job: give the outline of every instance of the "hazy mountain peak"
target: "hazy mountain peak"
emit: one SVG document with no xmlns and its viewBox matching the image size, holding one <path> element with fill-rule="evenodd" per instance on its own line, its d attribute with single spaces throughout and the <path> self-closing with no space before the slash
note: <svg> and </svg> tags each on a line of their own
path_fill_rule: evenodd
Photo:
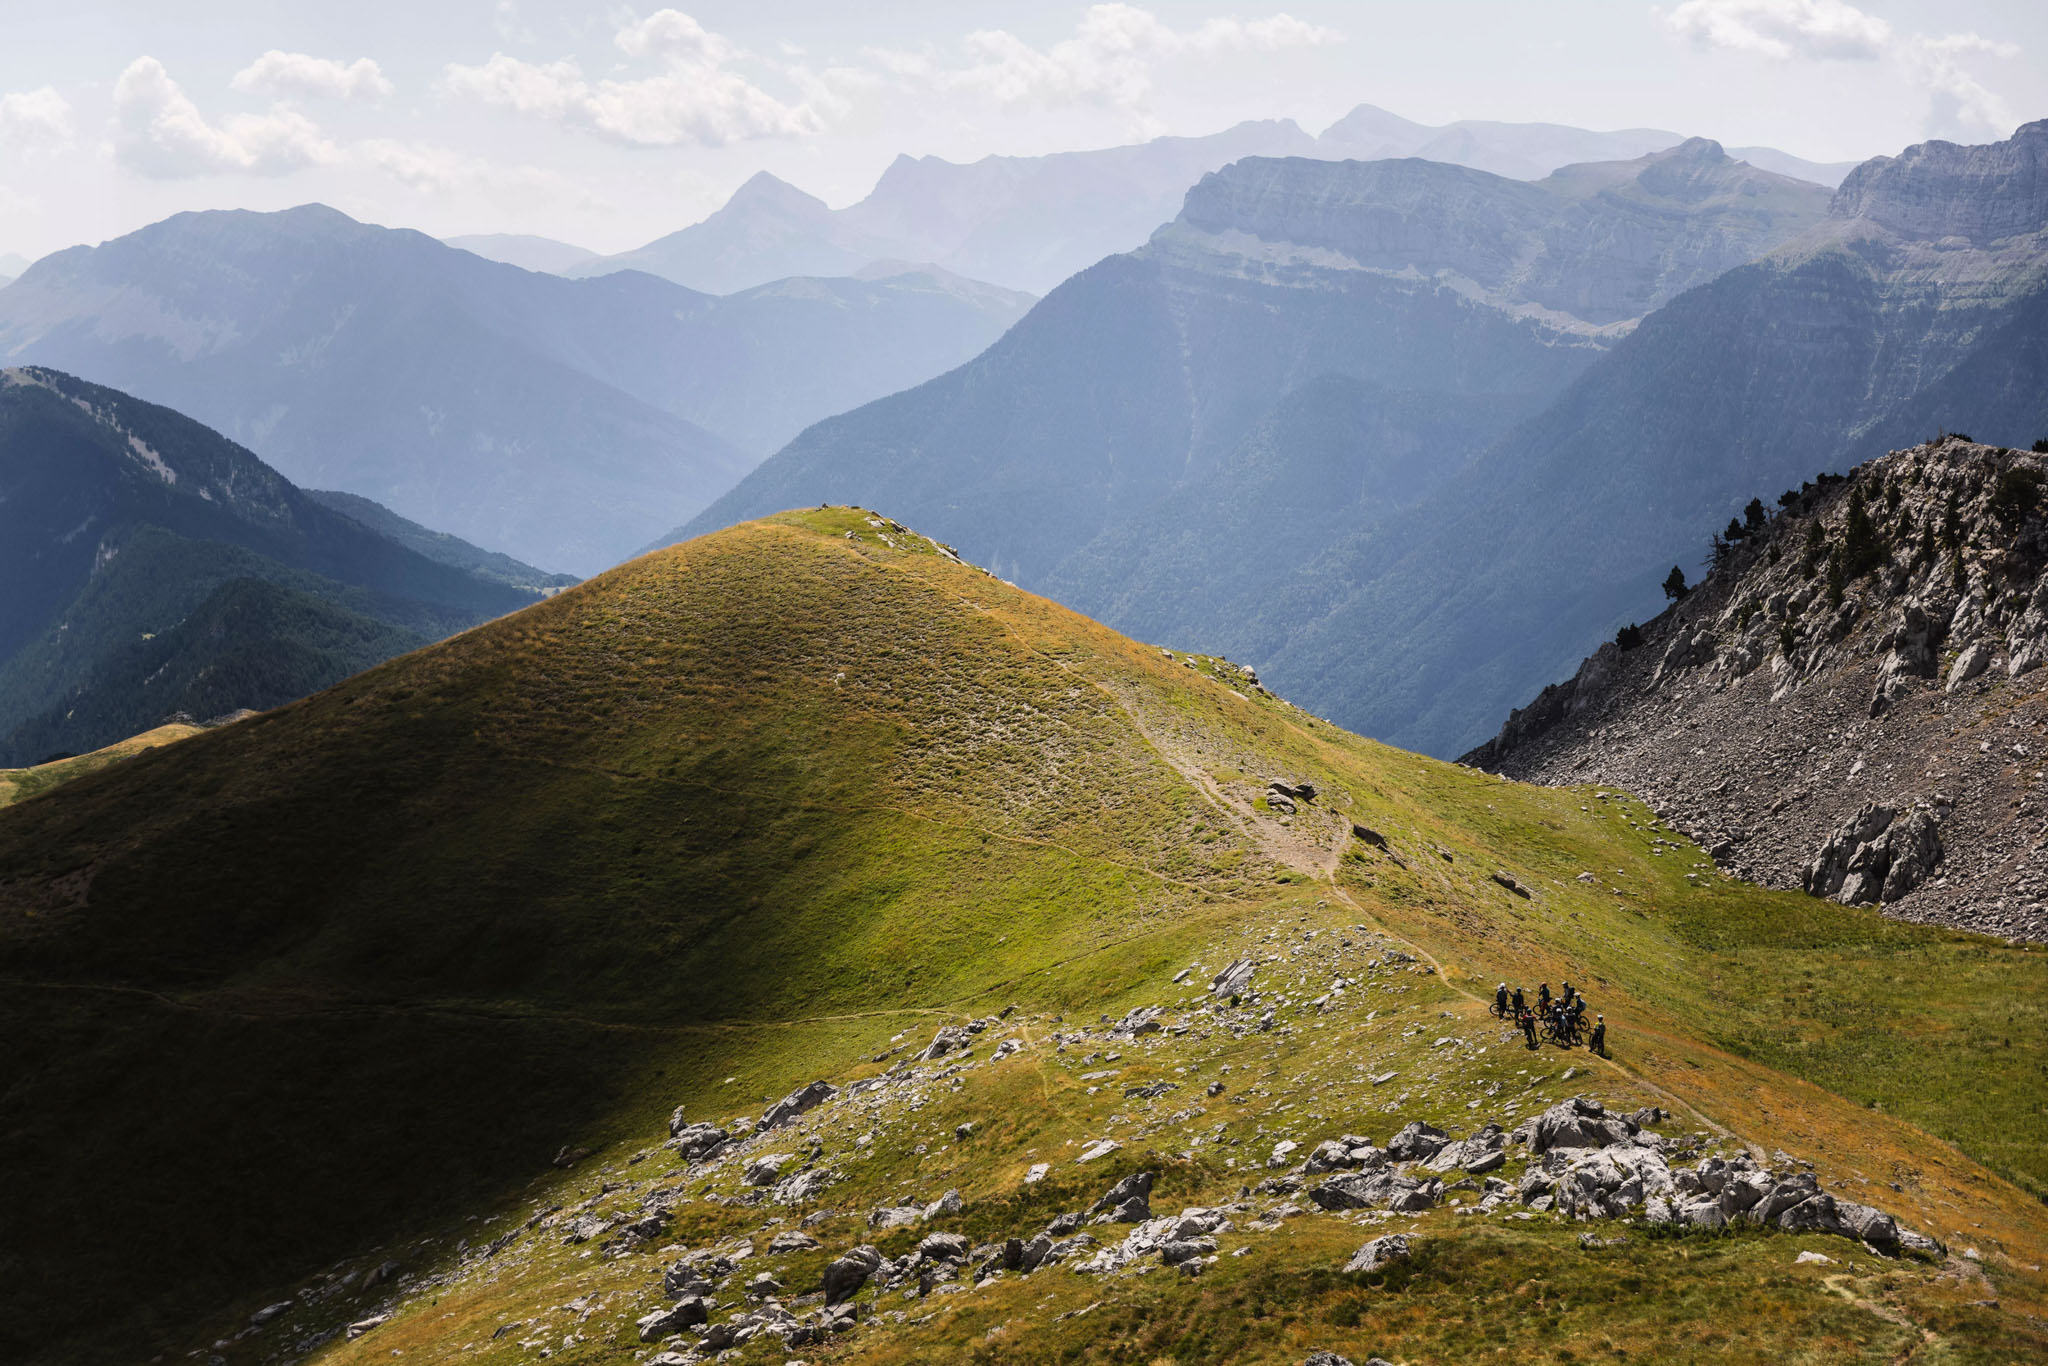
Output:
<svg viewBox="0 0 2048 1366">
<path fill-rule="evenodd" d="M 1361 103 L 1324 130 L 1320 137 L 1337 141 L 1356 141 L 1372 137 L 1403 137 L 1429 134 L 1435 130 L 1368 103 Z"/>
<path fill-rule="evenodd" d="M 1968 146 L 1937 140 L 1912 145 L 1896 157 L 1876 157 L 1851 171 L 1834 198 L 1829 212 L 1836 218 L 1863 219 L 1907 237 L 1928 240 L 1959 236 L 1978 246 L 2048 229 L 2048 119 L 2025 124 L 2004 142 Z"/>
<path fill-rule="evenodd" d="M 824 201 L 766 171 L 761 171 L 752 176 L 734 192 L 721 212 L 767 208 L 787 213 L 830 213 Z"/>
</svg>

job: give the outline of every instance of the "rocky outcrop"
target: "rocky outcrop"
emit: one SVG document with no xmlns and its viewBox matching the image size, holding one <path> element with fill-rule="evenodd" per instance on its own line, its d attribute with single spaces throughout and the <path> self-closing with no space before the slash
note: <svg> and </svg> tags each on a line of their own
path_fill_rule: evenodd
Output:
<svg viewBox="0 0 2048 1366">
<path fill-rule="evenodd" d="M 1928 878 L 1943 856 L 1936 813 L 1926 808 L 1916 808 L 1901 818 L 1895 807 L 1868 804 L 1824 843 L 1802 876 L 1803 887 L 1811 894 L 1833 898 L 1845 904 L 1869 904 L 1896 901 Z"/>
<path fill-rule="evenodd" d="M 1608 784 L 1633 790 L 1730 873 L 1911 918 L 2035 940 L 2048 939 L 2048 829 L 2042 787 L 2048 748 L 2048 532 L 2048 456 L 1944 437 L 1785 494 L 1777 516 L 1764 517 L 1761 503 L 1709 576 L 1662 616 L 1598 650 L 1569 681 L 1549 688 L 1464 761 L 1515 778 L 1555 784 Z M 1655 853 L 1682 857 L 1681 846 L 1658 842 Z"/>
<path fill-rule="evenodd" d="M 1343 1269 L 1348 1273 L 1370 1273 L 1378 1271 L 1395 1262 L 1409 1259 L 1412 1255 L 1412 1240 L 1407 1234 L 1392 1234 L 1373 1239 L 1360 1247 Z"/>
<path fill-rule="evenodd" d="M 759 1129 L 764 1132 L 778 1128 L 813 1108 L 836 1093 L 836 1088 L 822 1081 L 815 1081 L 790 1093 L 767 1110 L 759 1121 Z"/>
<path fill-rule="evenodd" d="M 1844 180 L 1829 207 L 1830 217 L 1865 219 L 1912 239 L 1961 238 L 1976 247 L 2048 229 L 2048 119 L 2024 125 L 2006 142 L 1972 147 L 1934 140 L 1909 147 L 1897 157 L 1876 157 L 1857 166 Z"/>
</svg>

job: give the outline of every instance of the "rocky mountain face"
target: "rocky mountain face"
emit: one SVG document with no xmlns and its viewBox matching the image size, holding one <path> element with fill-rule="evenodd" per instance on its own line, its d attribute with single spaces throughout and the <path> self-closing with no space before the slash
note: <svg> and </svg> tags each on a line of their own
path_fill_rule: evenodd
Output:
<svg viewBox="0 0 2048 1366">
<path fill-rule="evenodd" d="M 1484 739 L 1510 707 L 1572 670 L 1589 649 L 1658 602 L 1657 583 L 1754 494 L 1844 469 L 1947 429 L 2019 446 L 2048 433 L 2048 391 L 2039 382 L 2048 336 L 2048 205 L 2036 189 L 2016 207 L 1975 210 L 2026 230 L 1976 247 L 1957 237 L 1913 238 L 1863 215 L 1881 202 L 1852 187 L 1835 200 L 1826 219 L 1769 255 L 1681 295 L 1648 317 L 1542 414 L 1523 424 L 1400 523 L 1367 528 L 1289 587 L 1317 606 L 1266 649 L 1240 649 L 1292 692 L 1381 736 L 1441 752 L 1461 752 Z M 1954 181 L 1955 194 L 1982 205 L 2012 196 L 2011 158 L 2039 156 L 2048 122 L 2022 127 L 2009 142 L 1956 151 L 1977 172 Z M 1357 640 L 1380 645 L 1347 668 Z"/>
<path fill-rule="evenodd" d="M 305 494 L 245 450 L 178 414 L 45 368 L 0 370 L 0 572 L 9 587 L 0 604 L 0 763 L 28 764 L 57 751 L 86 751 L 156 726 L 174 712 L 203 717 L 284 703 L 391 656 L 538 599 L 542 585 L 518 583 L 523 566 L 463 564 L 459 542 L 437 559 L 419 553 Z"/>
<path fill-rule="evenodd" d="M 1462 469 L 1568 392 L 1629 329 L 1630 320 L 1740 258 L 1809 229 L 1826 213 L 1826 191 L 1737 164 L 1710 143 L 1691 143 L 1629 163 L 1569 169 L 1534 185 L 1437 163 L 1246 159 L 1201 181 L 1178 218 L 1140 251 L 1106 260 L 1055 291 L 992 350 L 941 379 L 809 429 L 678 535 L 826 498 L 894 506 L 998 570 L 1145 638 L 1205 642 L 1259 663 L 1289 691 L 1354 720 L 1369 700 L 1345 685 L 1351 642 L 1294 644 L 1353 597 L 1326 563 L 1381 524 L 1436 496 L 1470 506 Z M 1411 641 L 1408 658 L 1441 642 Z"/>
<path fill-rule="evenodd" d="M 316 205 L 275 214 L 187 213 L 103 245 L 55 253 L 0 295 L 0 358 L 51 365 L 184 410 L 259 452 L 292 480 L 366 496 L 411 519 L 549 568 L 587 572 L 616 562 L 729 486 L 758 458 L 819 418 L 934 375 L 990 344 L 1030 302 L 1017 294 L 913 272 L 866 280 L 788 281 L 726 299 L 708 297 L 638 273 L 575 282 L 483 259 L 413 232 L 372 227 Z"/>
<path fill-rule="evenodd" d="M 102 765 L 0 811 L 0 1209 L 0 1357 L 29 1366 L 217 1356 L 223 1366 L 449 1360 L 630 1366 L 839 1362 L 1452 1362 L 1546 1355 L 1670 1361 L 1675 1305 L 1730 1305 L 1704 1358 L 1795 1359 L 1826 1333 L 1844 1362 L 1888 1362 L 1937 1338 L 1959 1360 L 2036 1360 L 2048 1283 L 2048 1133 L 2031 1123 L 2048 1037 L 2015 1014 L 2048 993 L 2048 957 L 1726 877 L 1631 796 L 1595 803 L 1363 741 L 1271 695 L 1240 665 L 1140 644 L 1000 581 L 891 517 L 842 506 L 784 514 L 654 554 L 289 706 Z M 1577 983 L 1605 1019 L 1604 1052 L 1524 1035 L 1488 1011 L 1499 981 Z M 1952 1067 L 1959 1040 L 2004 1039 Z M 1939 1011 L 1899 982 L 1940 982 Z"/>
<path fill-rule="evenodd" d="M 1598 649 L 1569 681 L 1550 687 L 1463 761 L 1533 782 L 1623 786 L 1641 794 L 1737 875 L 1854 904 L 1881 905 L 1888 915 L 2040 941 L 2048 939 L 2048 787 L 2048 484 L 2048 457 L 1951 438 L 1893 453 L 1789 496 L 1778 516 L 1754 523 L 1702 583 L 1660 617 Z"/>
<path fill-rule="evenodd" d="M 710 217 L 637 250 L 578 264 L 569 273 L 588 276 L 621 269 L 642 269 L 695 289 L 724 294 L 792 274 L 848 274 L 878 257 L 931 262 L 968 277 L 1042 294 L 1106 256 L 1134 250 L 1181 209 L 1185 194 L 1204 177 L 1246 157 L 1300 157 L 1331 161 L 1415 158 L 1535 182 L 1570 164 L 1628 161 L 1686 142 L 1680 134 L 1644 129 L 1607 133 L 1552 125 L 1465 121 L 1432 128 L 1362 105 L 1316 137 L 1287 120 L 1247 122 L 1206 137 L 1165 137 L 1130 146 L 1029 157 L 991 156 L 965 165 L 933 157 L 899 156 L 864 199 L 840 210 L 764 172 L 752 178 Z M 1760 170 L 1832 187 L 1850 167 L 1820 166 L 1762 147 L 1733 153 Z"/>
</svg>

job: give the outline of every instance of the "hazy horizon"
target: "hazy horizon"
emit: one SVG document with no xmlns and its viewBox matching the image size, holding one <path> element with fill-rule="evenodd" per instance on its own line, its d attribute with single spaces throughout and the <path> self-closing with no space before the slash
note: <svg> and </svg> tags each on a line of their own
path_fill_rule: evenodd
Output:
<svg viewBox="0 0 2048 1366">
<path fill-rule="evenodd" d="M 1848 5 L 1840 0 L 1689 0 L 1662 7 L 1592 3 L 1535 10 L 1479 1 L 1422 9 L 1312 1 L 1238 9 L 1207 3 L 909 6 L 855 16 L 818 3 L 604 11 L 515 0 L 422 9 L 373 0 L 345 12 L 217 0 L 170 16 L 120 0 L 15 15 L 0 63 L 0 252 L 27 256 L 119 235 L 181 210 L 327 203 L 366 220 L 448 235 L 522 232 L 618 252 L 702 218 L 763 169 L 839 207 L 859 199 L 898 154 L 970 161 L 1211 133 L 1248 119 L 1292 119 L 1314 134 L 1362 102 L 1432 126 L 1465 118 L 1669 131 L 1779 149 L 1815 161 L 1858 160 L 1934 136 L 1987 142 L 2048 109 L 2048 82 L 2026 58 L 2048 46 L 2048 12 L 2014 3 Z"/>
</svg>

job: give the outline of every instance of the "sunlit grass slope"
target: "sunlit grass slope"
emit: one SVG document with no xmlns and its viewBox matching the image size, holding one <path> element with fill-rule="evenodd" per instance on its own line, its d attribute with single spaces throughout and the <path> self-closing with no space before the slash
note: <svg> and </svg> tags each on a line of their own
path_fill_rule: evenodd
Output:
<svg viewBox="0 0 2048 1366">
<path fill-rule="evenodd" d="M 19 769 L 0 769 L 0 807 L 4 807 L 134 755 L 203 732 L 200 726 L 178 723 L 170 723 L 94 751 Z"/>
<path fill-rule="evenodd" d="M 815 1076 L 855 1076 L 891 1037 L 1015 1002 L 1028 1020 L 1083 1019 L 1166 997 L 1180 967 L 1238 950 L 1272 927 L 1370 925 L 1403 938 L 1441 966 L 1379 1019 L 1360 1008 L 1247 1046 L 1278 1081 L 1215 1117 L 1254 1137 L 1312 1098 L 1320 1124 L 1385 1124 L 1384 1097 L 1356 1079 L 1366 1056 L 1421 1066 L 1424 1019 L 1486 1027 L 1472 992 L 1500 978 L 1582 982 L 1611 1020 L 1618 1063 L 1579 1085 L 1812 1157 L 1865 1200 L 1985 1253 L 2011 1321 L 1962 1313 L 1963 1288 L 1902 1271 L 1900 1323 L 1788 1276 L 1768 1239 L 1637 1245 L 1614 1275 L 1573 1281 L 1567 1301 L 1608 1284 L 1597 1333 L 1543 1300 L 1569 1342 L 1653 1343 L 1681 1304 L 1767 1306 L 1767 1343 L 1840 1342 L 1810 1360 L 1853 1360 L 1934 1323 L 1963 1359 L 2002 1359 L 2041 1316 L 2048 1144 L 2042 1109 L 2048 956 L 1727 882 L 1626 797 L 1524 788 L 1357 739 L 1260 693 L 1228 667 L 1143 646 L 991 578 L 878 516 L 825 508 L 757 522 L 657 554 L 292 706 L 140 757 L 11 807 L 0 827 L 0 1205 L 23 1236 L 0 1240 L 0 1358 L 121 1360 L 198 1346 L 327 1266 L 398 1249 L 415 1268 L 594 1179 L 548 1166 L 563 1144 L 617 1156 L 664 1135 L 668 1110 L 734 1115 Z M 1307 1233 L 1186 1293 L 1148 1282 L 1112 1307 L 1124 1337 L 1078 1320 L 989 1359 L 1288 1360 L 1309 1330 L 1453 1354 L 1525 1320 L 1523 1256 L 1547 1264 L 1569 1247 L 1563 1230 L 1450 1226 L 1439 1267 L 1404 1306 L 1369 1305 L 1340 1277 L 1343 1229 Z M 993 1232 L 1031 1148 L 1098 1131 L 1121 1102 L 1020 1057 L 959 1102 L 988 1132 L 976 1147 L 881 1159 L 843 1197 L 848 1207 L 905 1183 L 960 1186 Z M 541 1259 L 463 1302 L 410 1314 L 334 1355 L 521 1360 L 512 1340 L 462 1352 L 596 1275 L 645 1279 L 646 1267 Z M 1403 1096 L 1404 1117 L 1469 1126 L 1471 1086 L 1535 1088 L 1537 1061 L 1502 1055 Z M 843 1350 L 879 1360 L 958 1359 L 991 1328 L 963 1307 L 945 1322 L 864 1337 Z M 1237 1175 L 1208 1157 L 1181 1160 L 1165 1184 L 1190 1201 L 1236 1192 Z M 1322 796 L 1289 817 L 1262 800 L 1268 778 L 1314 781 Z M 1470 1296 L 1493 1306 L 1466 1347 L 1434 1308 Z M 743 1212 L 691 1205 L 685 1241 L 750 1227 Z M 627 1327 L 564 1358 L 624 1362 L 645 1355 Z M 1048 1181 L 1041 1219 L 1113 1173 Z M 1296 1327 L 1233 1338 L 1255 1299 Z M 1535 890 L 1525 901 L 1489 878 L 1500 868 Z M 1354 822 L 1385 834 L 1391 855 L 1353 836 Z"/>
</svg>

